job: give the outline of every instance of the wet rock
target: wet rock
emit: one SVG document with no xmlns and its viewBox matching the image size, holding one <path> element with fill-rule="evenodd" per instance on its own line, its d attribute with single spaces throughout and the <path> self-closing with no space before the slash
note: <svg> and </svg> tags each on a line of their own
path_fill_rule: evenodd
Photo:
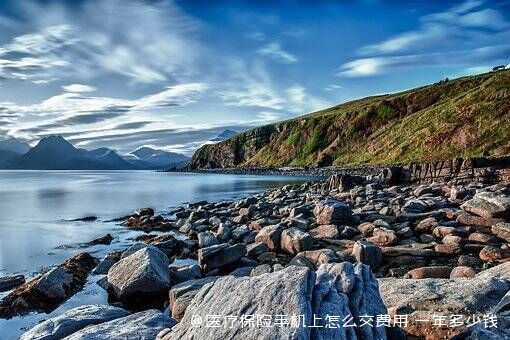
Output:
<svg viewBox="0 0 510 340">
<path fill-rule="evenodd" d="M 155 212 L 154 209 L 150 208 L 143 208 L 135 210 L 134 214 L 138 216 L 154 216 Z"/>
<path fill-rule="evenodd" d="M 93 271 L 92 273 L 96 275 L 106 275 L 111 267 L 120 260 L 122 253 L 118 252 L 111 252 L 106 255 L 104 259 L 100 261 L 100 262 L 97 266 Z"/>
<path fill-rule="evenodd" d="M 279 224 L 267 226 L 261 229 L 257 235 L 255 239 L 256 242 L 260 242 L 266 244 L 268 248 L 272 251 L 280 249 L 281 235 L 283 231 L 283 226 Z"/>
<path fill-rule="evenodd" d="M 198 244 L 199 248 L 209 247 L 210 246 L 215 245 L 219 243 L 218 241 L 212 232 L 209 231 L 205 231 L 198 234 Z"/>
<path fill-rule="evenodd" d="M 224 243 L 222 244 L 215 245 L 205 248 L 199 249 L 198 254 L 198 258 L 199 264 L 203 270 L 208 271 L 225 266 L 238 260 L 246 255 L 246 246 L 242 244 L 231 245 Z"/>
<path fill-rule="evenodd" d="M 54 340 L 61 339 L 78 331 L 90 325 L 94 325 L 127 316 L 129 313 L 125 310 L 121 308 L 107 305 L 84 305 L 69 310 L 58 316 L 51 318 L 40 323 L 28 331 L 21 335 L 20 340 Z"/>
<path fill-rule="evenodd" d="M 490 192 L 481 192 L 474 195 L 472 199 L 462 204 L 461 208 L 466 211 L 485 218 L 506 218 L 510 217 L 510 197 L 503 195 Z"/>
<path fill-rule="evenodd" d="M 173 319 L 157 310 L 147 310 L 116 319 L 96 325 L 88 326 L 66 337 L 66 340 L 101 340 L 124 339 L 151 340 L 155 339 L 158 333 L 164 329 L 173 327 L 177 322 Z"/>
<path fill-rule="evenodd" d="M 122 259 L 118 262 L 109 270 L 107 275 L 109 287 L 113 294 L 126 305 L 135 307 L 149 305 L 153 306 L 153 303 L 158 303 L 160 296 L 165 296 L 167 291 L 170 286 L 169 268 L 169 261 L 166 255 L 155 247 L 150 245 L 139 250 L 129 256 Z"/>
<path fill-rule="evenodd" d="M 460 278 L 470 278 L 475 277 L 476 273 L 476 272 L 472 267 L 464 266 L 457 266 L 451 271 L 450 276 L 451 279 Z"/>
<path fill-rule="evenodd" d="M 313 245 L 313 240 L 311 236 L 307 233 L 297 228 L 290 228 L 283 231 L 281 235 L 281 249 L 293 255 L 303 251 L 310 250 Z"/>
<path fill-rule="evenodd" d="M 25 279 L 24 275 L 17 275 L 13 276 L 4 276 L 0 277 L 0 292 L 3 292 L 8 291 L 21 285 L 25 283 Z"/>
<path fill-rule="evenodd" d="M 491 229 L 492 233 L 498 237 L 508 242 L 510 242 L 510 223 L 498 223 L 494 225 L 493 225 Z"/>
<path fill-rule="evenodd" d="M 83 288 L 87 277 L 90 272 L 97 264 L 97 260 L 88 253 L 81 253 L 76 255 L 57 267 L 29 281 L 18 287 L 1 300 L 0 305 L 0 317 L 7 318 L 28 313 L 33 311 L 44 312 L 50 312 L 70 297 Z"/>
<path fill-rule="evenodd" d="M 396 235 L 394 231 L 386 229 L 379 228 L 375 228 L 373 232 L 373 236 L 368 238 L 368 241 L 377 245 L 384 246 L 389 246 L 394 244 L 398 241 L 398 237 Z"/>
<path fill-rule="evenodd" d="M 103 236 L 88 242 L 87 241 L 87 245 L 91 246 L 96 245 L 102 244 L 104 245 L 108 245 L 113 241 L 113 237 L 111 234 L 107 234 Z"/>
<path fill-rule="evenodd" d="M 408 272 L 407 274 L 410 278 L 415 279 L 438 278 L 449 278 L 451 273 L 453 269 L 452 267 L 444 266 L 431 266 L 429 267 L 423 267 L 414 269 Z"/>
<path fill-rule="evenodd" d="M 349 205 L 343 202 L 335 200 L 329 199 L 324 201 L 317 203 L 313 211 L 317 224 L 322 225 L 326 225 L 335 224 L 337 225 L 348 224 L 353 221 L 352 215 L 352 211 Z"/>
<path fill-rule="evenodd" d="M 95 216 L 87 216 L 83 217 L 70 220 L 72 222 L 92 222 L 97 220 L 98 218 Z"/>
<path fill-rule="evenodd" d="M 383 259 L 381 249 L 377 246 L 371 243 L 358 241 L 354 244 L 353 248 L 352 253 L 357 262 L 360 262 L 370 266 L 372 269 L 376 269 L 381 264 Z"/>
<path fill-rule="evenodd" d="M 318 239 L 336 239 L 338 238 L 340 234 L 336 225 L 321 225 L 309 231 L 310 235 L 315 238 Z"/>
</svg>

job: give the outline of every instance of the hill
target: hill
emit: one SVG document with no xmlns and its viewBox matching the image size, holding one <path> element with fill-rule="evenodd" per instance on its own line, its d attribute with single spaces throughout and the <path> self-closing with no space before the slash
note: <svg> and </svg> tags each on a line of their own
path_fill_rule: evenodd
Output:
<svg viewBox="0 0 510 340">
<path fill-rule="evenodd" d="M 179 168 L 185 166 L 190 159 L 189 157 L 178 153 L 170 152 L 162 150 L 155 149 L 148 147 L 142 147 L 130 153 L 131 158 L 127 158 L 128 161 L 142 168 L 161 169 L 175 167 Z"/>
<path fill-rule="evenodd" d="M 483 155 L 496 156 L 510 154 L 510 71 L 506 70 L 445 81 L 399 93 L 375 96 L 349 102 L 293 119 L 249 130 L 217 144 L 205 145 L 196 151 L 189 165 L 189 169 L 239 167 L 307 166 L 386 164 L 419 162 L 460 157 L 470 157 Z"/>
</svg>

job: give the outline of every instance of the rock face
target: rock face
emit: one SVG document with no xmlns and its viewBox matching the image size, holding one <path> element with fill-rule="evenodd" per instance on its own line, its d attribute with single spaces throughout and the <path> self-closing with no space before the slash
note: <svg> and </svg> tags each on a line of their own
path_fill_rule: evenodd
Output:
<svg viewBox="0 0 510 340">
<path fill-rule="evenodd" d="M 164 296 L 170 286 L 169 269 L 168 270 L 169 262 L 167 256 L 162 252 L 153 246 L 149 245 L 122 259 L 114 265 L 108 272 L 107 276 L 109 288 L 117 298 L 124 302 L 134 303 L 138 303 L 150 297 Z"/>
<path fill-rule="evenodd" d="M 241 244 L 231 245 L 224 243 L 223 244 L 215 245 L 205 248 L 200 249 L 198 253 L 198 257 L 199 263 L 203 270 L 208 271 L 227 265 L 234 262 L 238 260 L 246 254 L 246 246 Z"/>
<path fill-rule="evenodd" d="M 87 253 L 80 253 L 53 269 L 16 288 L 0 302 L 0 317 L 9 318 L 18 315 L 22 315 L 33 311 L 44 312 L 50 312 L 63 302 L 82 288 L 90 271 L 96 266 L 97 260 Z"/>
<path fill-rule="evenodd" d="M 468 279 L 421 279 L 417 280 L 409 279 L 379 279 L 381 295 L 391 314 L 409 314 L 409 320 L 424 319 L 430 319 L 431 314 L 458 314 L 463 315 L 467 313 L 480 315 L 486 313 L 500 301 L 510 288 L 510 263 L 505 263 L 478 274 L 474 278 Z M 463 327 L 451 328 L 443 328 L 432 325 L 432 321 L 428 323 L 410 321 L 404 329 L 408 334 L 419 337 L 426 337 L 430 339 L 448 338 L 462 331 Z"/>
<path fill-rule="evenodd" d="M 238 338 L 263 339 L 387 339 L 384 327 L 363 326 L 355 331 L 351 328 L 343 328 L 340 323 L 335 326 L 327 321 L 327 315 L 339 315 L 341 319 L 352 314 L 354 322 L 360 322 L 360 316 L 369 315 L 386 314 L 386 309 L 379 294 L 377 281 L 370 271 L 369 267 L 361 264 L 354 266 L 347 262 L 339 264 L 323 264 L 316 273 L 305 267 L 290 266 L 275 272 L 250 277 L 236 278 L 229 276 L 223 277 L 204 287 L 197 293 L 188 307 L 181 322 L 169 331 L 163 331 L 158 338 L 162 340 L 177 339 L 223 339 Z M 269 315 L 266 321 L 270 327 L 260 327 L 255 324 L 251 327 L 243 326 L 240 316 L 245 314 L 256 315 Z M 208 315 L 218 315 L 237 316 L 240 318 L 228 321 L 220 318 L 220 323 L 229 327 L 206 328 Z M 302 327 L 303 324 L 310 326 L 314 323 L 324 327 L 318 328 Z M 322 321 L 312 320 L 314 314 L 318 317 L 322 317 Z M 285 318 L 274 319 L 278 314 Z"/>
<path fill-rule="evenodd" d="M 352 220 L 352 211 L 350 207 L 344 202 L 330 199 L 317 203 L 313 211 L 314 215 L 315 215 L 317 224 L 322 225 L 336 224 L 338 225 L 345 224 L 349 224 Z"/>
<path fill-rule="evenodd" d="M 176 321 L 157 310 L 146 310 L 148 311 L 139 312 L 131 315 L 95 325 L 88 326 L 72 334 L 65 338 L 67 340 L 99 340 L 126 339 L 149 340 L 153 340 L 162 329 L 174 327 Z"/>
<path fill-rule="evenodd" d="M 128 312 L 121 308 L 107 305 L 85 305 L 70 310 L 58 316 L 47 320 L 37 325 L 22 335 L 19 340 L 54 340 L 61 339 L 90 325 L 94 325 L 127 316 Z"/>
</svg>

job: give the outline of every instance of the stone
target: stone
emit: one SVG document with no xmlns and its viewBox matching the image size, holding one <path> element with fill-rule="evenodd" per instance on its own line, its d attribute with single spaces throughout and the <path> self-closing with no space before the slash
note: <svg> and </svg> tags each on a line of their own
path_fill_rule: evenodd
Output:
<svg viewBox="0 0 510 340">
<path fill-rule="evenodd" d="M 504 219 L 496 218 L 487 218 L 478 216 L 463 212 L 463 213 L 458 214 L 457 218 L 455 219 L 461 224 L 466 225 L 470 225 L 481 226 L 490 227 L 498 223 L 504 222 Z"/>
<path fill-rule="evenodd" d="M 442 243 L 445 244 L 460 244 L 464 243 L 464 238 L 463 240 L 460 236 L 448 235 L 447 235 L 442 238 Z"/>
<path fill-rule="evenodd" d="M 252 269 L 250 276 L 252 277 L 272 272 L 272 266 L 268 264 L 261 264 L 263 265 L 259 265 Z"/>
<path fill-rule="evenodd" d="M 171 328 L 176 324 L 175 320 L 157 310 L 152 309 L 140 312 L 106 322 L 95 325 L 88 326 L 72 334 L 65 338 L 67 340 L 101 340 L 124 339 L 151 340 L 155 339 L 158 333 L 164 329 Z"/>
<path fill-rule="evenodd" d="M 281 249 L 293 255 L 303 251 L 310 250 L 313 246 L 313 240 L 311 236 L 307 233 L 297 228 L 288 228 L 282 232 L 281 237 Z"/>
<path fill-rule="evenodd" d="M 437 221 L 434 217 L 429 217 L 431 218 L 426 218 L 420 221 L 417 225 L 415 229 L 417 232 L 426 233 L 432 233 L 435 228 L 439 225 Z"/>
<path fill-rule="evenodd" d="M 394 244 L 398 241 L 398 237 L 396 235 L 394 231 L 386 229 L 379 228 L 375 228 L 373 232 L 373 236 L 366 239 L 368 240 L 368 241 L 377 245 L 384 246 L 389 246 Z"/>
<path fill-rule="evenodd" d="M 476 276 L 476 272 L 472 267 L 464 266 L 457 266 L 451 271 L 450 276 L 451 279 L 460 278 L 472 278 Z"/>
<path fill-rule="evenodd" d="M 141 249 L 117 262 L 108 272 L 107 278 L 109 287 L 115 296 L 124 303 L 143 303 L 153 297 L 158 297 L 165 294 L 170 286 L 169 265 L 169 261 L 166 255 L 155 247 L 151 245 Z"/>
<path fill-rule="evenodd" d="M 415 279 L 438 278 L 449 278 L 451 273 L 453 269 L 452 267 L 444 266 L 431 266 L 427 267 L 422 267 L 411 270 L 407 274 L 410 278 Z"/>
<path fill-rule="evenodd" d="M 335 200 L 330 199 L 323 201 L 316 204 L 313 212 L 316 219 L 316 223 L 320 225 L 324 225 L 335 224 L 337 225 L 348 224 L 352 221 L 352 211 L 349 205 L 343 202 Z"/>
<path fill-rule="evenodd" d="M 193 265 L 176 268 L 171 267 L 169 271 L 170 281 L 173 285 L 179 283 L 187 281 L 201 278 L 201 270 L 199 265 L 195 264 Z"/>
<path fill-rule="evenodd" d="M 83 288 L 89 273 L 97 264 L 97 260 L 88 253 L 81 253 L 74 256 L 58 266 L 17 287 L 0 301 L 0 317 L 9 318 L 19 315 L 23 315 L 33 311 L 42 312 L 50 312 L 70 297 Z"/>
<path fill-rule="evenodd" d="M 457 261 L 458 265 L 460 266 L 477 267 L 481 267 L 483 263 L 480 259 L 471 255 L 460 255 Z"/>
<path fill-rule="evenodd" d="M 220 223 L 220 224 L 215 234 L 217 240 L 223 243 L 228 242 L 228 241 L 231 237 L 231 228 L 227 225 L 224 223 Z"/>
<path fill-rule="evenodd" d="M 134 214 L 138 216 L 153 216 L 155 213 L 154 209 L 150 208 L 143 208 L 135 210 Z"/>
<path fill-rule="evenodd" d="M 215 236 L 212 232 L 208 231 L 203 231 L 205 232 L 200 232 L 197 236 L 198 238 L 199 248 L 209 247 L 210 246 L 215 245 L 219 243 Z"/>
<path fill-rule="evenodd" d="M 510 197 L 505 195 L 498 194 L 490 192 L 480 192 L 476 194 L 471 200 L 467 201 L 460 206 L 463 210 L 485 218 L 506 218 L 510 217 Z"/>
<path fill-rule="evenodd" d="M 111 267 L 120 260 L 122 253 L 118 252 L 111 252 L 113 253 L 108 253 L 92 272 L 95 275 L 106 275 Z"/>
<path fill-rule="evenodd" d="M 148 244 L 144 243 L 136 243 L 132 245 L 123 252 L 121 256 L 121 259 L 125 258 L 131 255 L 141 249 L 148 247 Z"/>
<path fill-rule="evenodd" d="M 333 225 L 321 225 L 309 231 L 309 234 L 313 237 L 317 239 L 338 239 L 340 234 L 339 233 L 337 226 Z"/>
<path fill-rule="evenodd" d="M 435 252 L 436 252 L 443 255 L 454 255 L 458 254 L 462 251 L 462 247 L 460 244 L 452 243 L 450 244 L 439 244 L 434 247 Z"/>
<path fill-rule="evenodd" d="M 198 254 L 198 259 L 200 267 L 205 271 L 208 271 L 225 266 L 234 262 L 246 255 L 246 247 L 244 244 L 240 244 L 230 245 L 226 243 L 215 245 L 205 248 L 199 249 Z"/>
<path fill-rule="evenodd" d="M 279 224 L 274 225 L 270 225 L 265 227 L 260 230 L 255 239 L 256 242 L 260 242 L 266 244 L 268 248 L 272 251 L 278 250 L 280 248 L 281 236 L 283 230 L 283 226 Z"/>
<path fill-rule="evenodd" d="M 491 232 L 498 237 L 508 242 L 510 242 L 510 223 L 498 223 L 494 225 L 493 225 L 491 229 Z"/>
<path fill-rule="evenodd" d="M 252 277 L 245 277 L 237 278 L 230 276 L 221 277 L 213 283 L 203 287 L 195 296 L 186 311 L 182 320 L 160 339 L 229 339 L 233 338 L 250 339 L 307 339 L 310 330 L 306 328 L 285 326 L 281 327 L 241 327 L 240 323 L 234 322 L 232 328 L 228 327 L 210 328 L 204 324 L 192 326 L 194 320 L 200 317 L 204 319 L 208 315 L 242 315 L 247 313 L 255 315 L 300 315 L 304 314 L 306 319 L 310 321 L 312 291 L 314 286 L 315 274 L 307 268 L 290 266 L 279 271 L 269 274 Z"/>
<path fill-rule="evenodd" d="M 439 226 L 435 228 L 432 233 L 436 238 L 442 238 L 448 235 L 456 235 L 456 229 L 453 227 L 452 227 Z"/>
<path fill-rule="evenodd" d="M 20 336 L 20 340 L 54 340 L 61 339 L 78 331 L 90 325 L 94 325 L 127 316 L 129 313 L 125 310 L 121 308 L 107 305 L 84 305 L 69 310 L 60 315 L 53 317 L 38 324 Z"/>
<path fill-rule="evenodd" d="M 268 252 L 270 251 L 269 247 L 264 243 L 260 242 L 256 242 L 256 243 L 249 244 L 247 247 L 247 256 L 254 258 L 263 253 Z"/>
<path fill-rule="evenodd" d="M 3 292 L 8 291 L 12 289 L 25 283 L 25 279 L 24 275 L 17 275 L 13 276 L 4 276 L 0 277 L 0 292 Z"/>
<path fill-rule="evenodd" d="M 208 284 L 213 282 L 219 278 L 217 277 L 212 276 L 204 278 L 186 281 L 175 285 L 170 289 L 169 294 L 169 303 L 172 308 L 174 302 L 181 296 L 187 293 L 192 291 L 197 292 L 204 286 Z"/>
<path fill-rule="evenodd" d="M 358 231 L 365 236 L 371 236 L 373 232 L 376 227 L 373 223 L 369 222 L 364 222 L 357 227 Z"/>
<path fill-rule="evenodd" d="M 370 266 L 373 270 L 374 269 L 378 268 L 381 263 L 383 259 L 381 249 L 376 245 L 366 242 L 359 241 L 354 244 L 353 248 L 352 253 L 357 262 L 360 262 Z"/>
<path fill-rule="evenodd" d="M 492 244 L 497 242 L 497 240 L 494 236 L 482 233 L 474 232 L 476 233 L 471 233 L 468 238 L 469 241 L 471 242 L 483 244 Z"/>
<path fill-rule="evenodd" d="M 336 253 L 330 249 L 320 249 L 318 250 L 311 250 L 298 253 L 295 258 L 300 257 L 307 259 L 313 266 L 315 270 L 321 265 L 327 263 L 339 262 L 340 260 Z"/>
<path fill-rule="evenodd" d="M 496 262 L 503 260 L 506 256 L 502 249 L 496 247 L 490 246 L 485 246 L 480 252 L 479 256 L 482 261 L 491 263 Z"/>
<path fill-rule="evenodd" d="M 111 234 L 107 234 L 103 236 L 95 239 L 86 243 L 90 246 L 102 244 L 105 245 L 109 245 L 113 241 L 113 237 Z"/>
</svg>

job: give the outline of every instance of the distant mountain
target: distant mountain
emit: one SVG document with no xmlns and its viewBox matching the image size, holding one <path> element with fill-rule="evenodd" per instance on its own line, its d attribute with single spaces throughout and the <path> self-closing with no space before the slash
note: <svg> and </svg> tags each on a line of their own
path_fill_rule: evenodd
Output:
<svg viewBox="0 0 510 340">
<path fill-rule="evenodd" d="M 127 161 L 142 168 L 151 169 L 157 169 L 170 168 L 174 167 L 179 168 L 184 167 L 188 162 L 190 158 L 182 154 L 155 149 L 148 147 L 142 147 L 125 156 L 124 156 Z"/>
<path fill-rule="evenodd" d="M 210 140 L 214 142 L 220 142 L 229 139 L 234 136 L 238 134 L 238 132 L 232 130 L 226 129 L 221 134 Z"/>
<path fill-rule="evenodd" d="M 0 164 L 1 164 L 15 158 L 16 157 L 20 155 L 12 151 L 0 150 Z"/>
<path fill-rule="evenodd" d="M 135 170 L 141 168 L 134 164 L 130 163 L 119 155 L 114 151 L 110 149 L 104 147 L 85 152 L 88 156 L 95 159 L 107 165 L 110 169 L 127 170 Z"/>
<path fill-rule="evenodd" d="M 19 155 L 23 154 L 29 151 L 30 147 L 27 143 L 21 142 L 15 138 L 11 138 L 9 139 L 0 141 L 0 150 L 5 151 L 9 151 Z"/>
</svg>

